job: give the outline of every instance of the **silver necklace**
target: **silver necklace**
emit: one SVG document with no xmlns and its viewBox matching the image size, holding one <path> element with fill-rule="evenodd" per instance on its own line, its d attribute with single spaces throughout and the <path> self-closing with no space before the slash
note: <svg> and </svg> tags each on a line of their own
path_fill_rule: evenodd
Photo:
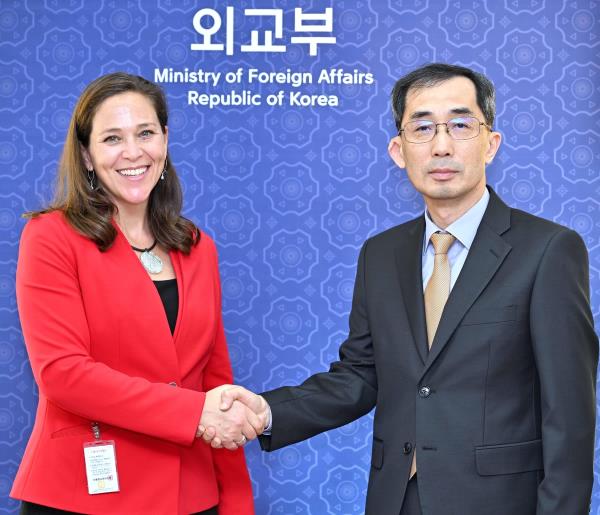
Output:
<svg viewBox="0 0 600 515">
<path fill-rule="evenodd" d="M 163 269 L 163 263 L 161 259 L 155 254 L 151 252 L 157 244 L 156 238 L 153 243 L 149 248 L 141 249 L 131 245 L 131 248 L 135 251 L 141 253 L 139 257 L 142 264 L 147 271 L 151 274 L 159 274 Z"/>
</svg>

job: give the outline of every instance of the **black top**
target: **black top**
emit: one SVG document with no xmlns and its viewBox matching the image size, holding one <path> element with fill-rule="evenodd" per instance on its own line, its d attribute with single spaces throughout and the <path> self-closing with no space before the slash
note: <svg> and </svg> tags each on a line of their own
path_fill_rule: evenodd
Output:
<svg viewBox="0 0 600 515">
<path fill-rule="evenodd" d="M 171 332 L 173 334 L 175 329 L 178 311 L 178 291 L 176 279 L 168 279 L 166 280 L 161 280 L 153 281 L 159 294 L 165 310 Z"/>
</svg>

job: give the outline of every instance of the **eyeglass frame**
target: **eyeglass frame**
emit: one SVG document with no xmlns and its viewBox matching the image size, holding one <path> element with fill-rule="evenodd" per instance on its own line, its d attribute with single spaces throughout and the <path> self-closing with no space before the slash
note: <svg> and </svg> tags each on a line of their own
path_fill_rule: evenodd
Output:
<svg viewBox="0 0 600 515">
<path fill-rule="evenodd" d="M 453 120 L 461 118 L 469 118 L 473 119 L 477 121 L 479 127 L 483 125 L 491 132 L 493 132 L 493 128 L 486 123 L 480 121 L 477 117 L 473 116 L 458 116 L 445 121 L 447 122 L 436 123 L 431 120 L 412 120 L 415 121 L 430 122 L 434 124 L 435 130 L 430 140 L 418 142 L 411 141 L 405 138 L 406 142 L 414 144 L 421 144 L 428 143 L 433 141 L 438 132 L 438 126 L 442 125 L 446 125 L 446 132 L 451 139 L 455 141 L 467 141 L 477 138 L 481 132 L 480 128 L 477 134 L 469 138 L 463 139 L 457 139 L 452 136 L 449 131 L 448 127 L 448 123 Z M 404 128 L 400 128 L 397 135 L 401 137 L 402 132 L 406 132 Z"/>
</svg>

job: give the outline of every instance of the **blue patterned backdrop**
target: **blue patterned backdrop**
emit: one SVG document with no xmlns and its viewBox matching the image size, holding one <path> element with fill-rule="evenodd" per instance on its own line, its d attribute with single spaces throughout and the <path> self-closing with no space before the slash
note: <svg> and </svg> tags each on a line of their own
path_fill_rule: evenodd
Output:
<svg viewBox="0 0 600 515">
<path fill-rule="evenodd" d="M 385 150 L 394 130 L 388 97 L 395 79 L 418 65 L 435 60 L 467 65 L 487 74 L 497 85 L 497 127 L 504 135 L 504 144 L 488 173 L 488 180 L 509 204 L 572 227 L 583 236 L 590 252 L 593 310 L 598 325 L 600 312 L 600 79 L 600 9 L 596 0 L 377 0 L 230 0 L 90 0 L 0 0 L 0 513 L 16 513 L 18 503 L 7 496 L 32 426 L 37 396 L 19 326 L 14 287 L 18 240 L 23 224 L 20 213 L 43 205 L 50 196 L 61 146 L 76 98 L 88 82 L 107 71 L 126 70 L 154 78 L 155 69 L 198 70 L 225 73 L 238 70 L 319 72 L 332 69 L 373 73 L 374 84 L 236 84 L 163 84 L 170 102 L 170 153 L 184 184 L 186 214 L 215 238 L 220 251 L 224 319 L 237 382 L 257 391 L 296 382 L 329 365 L 346 333 L 357 254 L 363 239 L 422 212 L 422 202 L 402 171 L 394 167 Z M 371 416 L 276 453 L 261 454 L 256 443 L 246 447 L 258 514 L 362 514 L 370 460 Z M 302 35 L 294 23 L 297 6 L 305 13 L 321 13 L 333 6 L 332 30 L 312 34 L 337 39 L 317 45 L 312 57 L 310 45 L 293 39 Z M 229 94 L 233 89 L 263 95 L 261 106 L 216 107 L 188 105 L 188 92 Z M 326 107 L 266 106 L 264 98 L 279 91 L 337 96 L 339 105 Z M 203 7 L 217 10 L 223 24 L 212 40 L 224 50 L 191 50 L 204 39 L 193 27 L 194 14 Z M 268 30 L 284 52 L 246 51 L 254 29 L 263 40 Z M 281 9 L 281 35 L 275 17 L 246 15 L 249 8 Z M 600 514 L 600 483 L 596 482 L 591 513 Z M 226 6 L 234 7 L 228 20 Z"/>
</svg>

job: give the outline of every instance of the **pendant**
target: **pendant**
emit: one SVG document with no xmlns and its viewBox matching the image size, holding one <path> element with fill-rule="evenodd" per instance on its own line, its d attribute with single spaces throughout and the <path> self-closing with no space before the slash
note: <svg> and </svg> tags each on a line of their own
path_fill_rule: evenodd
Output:
<svg viewBox="0 0 600 515">
<path fill-rule="evenodd" d="M 163 268 L 163 263 L 161 259 L 156 255 L 150 251 L 146 250 L 140 254 L 140 260 L 145 269 L 151 274 L 157 274 L 161 272 Z"/>
</svg>

